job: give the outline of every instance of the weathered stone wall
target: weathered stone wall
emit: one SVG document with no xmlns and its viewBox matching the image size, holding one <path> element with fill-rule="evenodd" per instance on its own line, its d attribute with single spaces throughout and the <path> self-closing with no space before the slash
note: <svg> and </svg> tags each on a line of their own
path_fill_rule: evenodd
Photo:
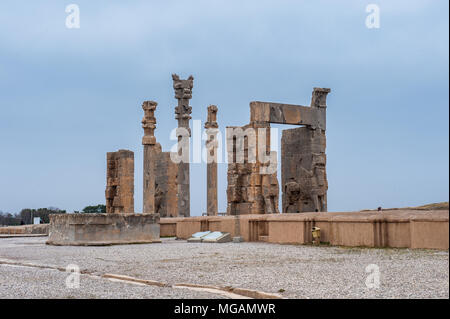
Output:
<svg viewBox="0 0 450 319">
<path fill-rule="evenodd" d="M 260 130 L 264 130 L 266 135 L 266 141 L 259 141 L 267 146 L 263 152 L 270 152 L 270 125 L 266 124 L 252 123 L 243 127 L 229 127 L 226 129 L 241 129 L 244 134 L 227 135 L 227 139 L 228 151 L 230 156 L 229 160 L 227 178 L 228 182 L 227 191 L 227 214 L 232 215 L 255 214 L 267 214 L 278 213 L 278 202 L 279 190 L 276 169 L 274 173 L 268 174 L 264 170 L 264 165 L 260 161 L 258 146 L 259 139 L 264 137 L 259 136 Z M 239 154 L 243 154 L 243 160 L 240 160 Z"/>
<path fill-rule="evenodd" d="M 260 241 L 284 244 L 307 244 L 312 243 L 312 227 L 321 227 L 321 242 L 328 243 L 332 245 L 349 246 L 412 248 L 449 249 L 449 211 L 391 210 L 393 211 L 373 212 L 348 212 L 326 213 L 284 214 L 252 215 L 179 218 L 167 218 L 161 219 L 161 224 L 165 229 L 165 236 L 175 236 L 181 239 L 187 239 L 195 232 L 208 230 L 215 231 L 229 232 L 232 237 L 241 236 L 244 241 Z"/>
<path fill-rule="evenodd" d="M 106 212 L 111 213 L 134 214 L 134 152 L 127 150 L 120 150 L 116 152 L 107 152 L 107 184 L 105 193 L 106 201 Z"/>
<path fill-rule="evenodd" d="M 156 212 L 162 217 L 177 217 L 178 215 L 177 183 L 177 176 L 178 168 L 177 164 L 172 161 L 170 157 L 170 152 L 160 152 L 156 158 L 156 167 L 155 171 L 156 191 L 155 200 Z"/>
<path fill-rule="evenodd" d="M 48 234 L 49 224 L 37 224 L 35 225 L 28 225 L 10 226 L 0 227 L 0 234 Z"/>
<path fill-rule="evenodd" d="M 281 142 L 281 159 L 282 177 L 281 181 L 283 197 L 282 196 L 283 213 L 289 213 L 312 212 L 319 211 L 323 212 L 327 211 L 327 192 L 328 186 L 326 172 L 326 156 L 325 152 L 326 144 L 325 132 L 319 129 L 313 130 L 306 127 L 301 127 L 287 130 L 283 130 Z"/>
<path fill-rule="evenodd" d="M 331 89 L 323 88 L 314 88 L 312 95 L 310 106 L 306 106 L 256 101 L 250 103 L 250 124 L 240 128 L 244 137 L 236 138 L 235 134 L 230 137 L 227 130 L 227 141 L 229 157 L 227 198 L 228 204 L 227 211 L 229 215 L 256 214 L 269 214 L 278 213 L 278 185 L 276 169 L 276 152 L 270 152 L 270 123 L 298 125 L 304 125 L 304 127 L 283 132 L 282 147 L 282 173 L 283 213 L 294 213 L 310 211 L 314 212 L 327 211 L 327 185 L 325 152 L 326 142 L 325 134 L 326 126 L 326 98 Z M 256 160 L 250 161 L 252 154 L 256 155 Z M 240 153 L 243 153 L 244 161 L 240 161 Z M 228 127 L 227 129 L 240 129 L 237 127 Z M 243 144 L 244 152 L 239 152 Z"/>
<path fill-rule="evenodd" d="M 102 245 L 123 244 L 160 242 L 160 236 L 159 215 L 155 214 L 57 214 L 50 215 L 49 238 L 46 244 L 57 245 Z"/>
</svg>

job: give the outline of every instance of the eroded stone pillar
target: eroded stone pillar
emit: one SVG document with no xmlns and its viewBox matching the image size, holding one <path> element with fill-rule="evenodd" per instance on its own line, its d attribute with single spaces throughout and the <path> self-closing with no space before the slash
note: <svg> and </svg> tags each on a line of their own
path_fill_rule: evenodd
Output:
<svg viewBox="0 0 450 319">
<path fill-rule="evenodd" d="M 326 141 L 325 132 L 319 129 L 313 130 L 307 127 L 298 128 L 283 130 L 281 143 L 282 155 L 282 174 L 283 196 L 283 213 L 320 212 L 327 212 L 327 191 L 328 187 L 326 171 Z"/>
<path fill-rule="evenodd" d="M 283 130 L 281 143 L 282 155 L 281 153 L 282 163 L 283 207 L 283 213 L 322 212 L 327 212 L 327 195 L 328 185 L 326 171 L 326 133 L 325 129 L 327 104 L 326 99 L 330 89 L 326 88 L 314 88 L 311 101 L 310 109 L 311 119 L 309 122 L 305 122 L 306 126 L 287 130 Z M 284 118 L 290 120 L 288 116 L 284 115 Z"/>
<path fill-rule="evenodd" d="M 189 106 L 189 101 L 192 97 L 193 77 L 189 76 L 187 80 L 181 80 L 178 75 L 174 74 L 172 75 L 173 83 L 173 87 L 175 91 L 175 97 L 178 101 L 178 104 L 175 108 L 175 118 L 178 122 L 178 130 L 177 134 L 178 138 L 178 154 L 181 158 L 181 162 L 178 165 L 177 185 L 178 203 L 178 215 L 181 217 L 190 217 L 190 171 L 189 160 L 190 156 L 189 151 L 189 140 L 191 133 L 189 125 L 189 122 L 191 118 L 192 107 Z"/>
<path fill-rule="evenodd" d="M 276 157 L 276 153 L 270 151 L 270 125 L 266 122 L 254 122 L 250 124 L 242 127 L 227 127 L 227 150 L 229 154 L 227 197 L 227 214 L 232 215 L 255 214 L 271 214 L 278 213 L 278 197 L 279 191 L 278 187 L 276 165 L 273 161 Z"/>
<path fill-rule="evenodd" d="M 106 213 L 113 213 L 134 214 L 134 152 L 127 150 L 120 150 L 116 152 L 107 152 L 107 184 L 105 193 L 106 203 Z"/>
<path fill-rule="evenodd" d="M 218 108 L 214 105 L 210 105 L 208 108 L 208 118 L 205 124 L 206 133 L 207 137 L 206 145 L 207 155 L 207 216 L 213 216 L 218 214 L 217 189 L 217 149 L 218 145 L 217 136 L 218 132 L 217 115 Z"/>
<path fill-rule="evenodd" d="M 142 141 L 144 147 L 143 170 L 143 214 L 152 214 L 156 213 L 155 204 L 155 166 L 157 154 L 160 147 L 156 140 L 154 133 L 156 126 L 156 120 L 154 114 L 157 104 L 157 102 L 151 101 L 145 101 L 142 106 L 144 113 L 144 117 L 142 121 L 142 126 L 144 130 L 144 135 Z"/>
</svg>

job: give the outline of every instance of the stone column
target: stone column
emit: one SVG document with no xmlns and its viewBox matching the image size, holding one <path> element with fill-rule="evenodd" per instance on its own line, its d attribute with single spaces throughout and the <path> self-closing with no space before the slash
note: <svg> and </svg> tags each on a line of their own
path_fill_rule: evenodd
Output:
<svg viewBox="0 0 450 319">
<path fill-rule="evenodd" d="M 156 120 L 154 114 L 157 104 L 157 102 L 151 101 L 145 101 L 142 106 L 144 113 L 144 117 L 142 121 L 142 126 L 144 130 L 144 135 L 142 139 L 142 143 L 144 147 L 143 170 L 143 214 L 155 214 L 155 167 L 157 147 L 156 139 L 154 135 L 154 131 L 156 127 Z"/>
<path fill-rule="evenodd" d="M 191 117 L 192 107 L 189 106 L 189 101 L 192 97 L 193 77 L 191 76 L 186 80 L 181 80 L 178 75 L 173 74 L 173 87 L 175 91 L 175 97 L 178 101 L 178 105 L 175 108 L 175 118 L 178 122 L 178 127 L 179 131 L 178 136 L 178 154 L 182 159 L 178 166 L 177 184 L 178 206 L 178 215 L 181 217 L 190 217 L 190 192 L 189 153 L 189 138 L 191 134 L 189 123 Z M 182 141 L 186 144 L 182 147 Z"/>
<path fill-rule="evenodd" d="M 205 126 L 207 137 L 206 145 L 207 155 L 207 216 L 213 216 L 218 214 L 217 193 L 217 148 L 218 144 L 217 139 L 218 128 L 217 119 L 217 114 L 218 108 L 214 105 L 210 105 L 208 108 L 208 118 Z"/>
</svg>

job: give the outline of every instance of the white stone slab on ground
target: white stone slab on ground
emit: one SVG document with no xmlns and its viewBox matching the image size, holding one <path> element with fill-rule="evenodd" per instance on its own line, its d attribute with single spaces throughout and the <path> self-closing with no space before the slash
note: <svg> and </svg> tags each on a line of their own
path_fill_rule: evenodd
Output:
<svg viewBox="0 0 450 319">
<path fill-rule="evenodd" d="M 226 233 L 217 231 L 211 232 L 213 231 L 206 231 L 202 232 L 198 232 L 193 234 L 187 241 L 190 242 L 198 242 L 217 243 L 231 242 L 231 237 L 230 233 Z"/>
<path fill-rule="evenodd" d="M 229 242 L 231 241 L 231 237 L 230 233 L 226 233 L 215 231 L 203 237 L 202 238 L 202 242 L 215 243 L 220 243 Z"/>
<path fill-rule="evenodd" d="M 200 242 L 202 241 L 204 236 L 206 236 L 212 232 L 210 231 L 205 231 L 203 232 L 197 232 L 192 235 L 187 241 L 190 242 Z"/>
</svg>

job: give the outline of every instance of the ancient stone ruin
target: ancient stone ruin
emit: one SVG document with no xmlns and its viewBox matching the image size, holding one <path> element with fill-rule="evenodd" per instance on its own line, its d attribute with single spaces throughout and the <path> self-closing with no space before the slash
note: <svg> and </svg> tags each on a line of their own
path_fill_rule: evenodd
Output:
<svg viewBox="0 0 450 319">
<path fill-rule="evenodd" d="M 227 141 L 229 161 L 227 179 L 227 215 L 262 214 L 276 214 L 281 212 L 278 206 L 279 188 L 277 176 L 277 152 L 271 151 L 270 140 L 271 123 L 297 125 L 301 127 L 283 131 L 281 147 L 281 165 L 282 213 L 321 212 L 327 211 L 326 148 L 326 97 L 330 90 L 316 87 L 313 92 L 310 106 L 306 106 L 264 102 L 250 102 L 250 123 L 242 127 L 227 126 Z M 145 101 L 142 106 L 144 113 L 142 124 L 144 131 L 142 142 L 144 147 L 143 180 L 143 214 L 158 214 L 162 217 L 190 217 L 189 141 L 191 134 L 189 123 L 192 108 L 188 103 L 192 97 L 193 77 L 184 80 L 173 74 L 173 85 L 178 103 L 175 109 L 175 117 L 177 121 L 178 153 L 163 152 L 154 135 L 156 127 L 155 113 L 157 102 Z M 217 106 L 211 104 L 208 108 L 208 116 L 205 124 L 207 160 L 207 216 L 218 216 L 217 189 L 217 154 L 218 140 Z M 115 195 L 115 190 L 108 186 L 107 193 L 108 212 L 116 211 L 112 200 Z M 120 190 L 122 185 L 116 185 Z"/>
<path fill-rule="evenodd" d="M 327 198 L 326 157 L 325 153 L 326 141 L 325 135 L 326 125 L 326 97 L 330 89 L 314 88 L 310 107 L 266 102 L 250 102 L 250 124 L 243 127 L 228 127 L 227 137 L 228 152 L 232 154 L 229 160 L 227 198 L 228 202 L 227 211 L 228 215 L 255 214 L 270 214 L 279 213 L 278 204 L 279 191 L 276 168 L 276 153 L 270 150 L 270 123 L 297 125 L 304 126 L 297 128 L 283 131 L 281 148 L 282 168 L 282 213 L 319 212 L 327 211 Z"/>
<path fill-rule="evenodd" d="M 242 127 L 227 126 L 228 167 L 227 182 L 227 215 L 264 214 L 279 214 L 279 186 L 277 176 L 277 152 L 271 150 L 270 139 L 271 123 L 297 125 L 301 127 L 283 131 L 281 146 L 281 165 L 282 213 L 321 212 L 327 211 L 326 143 L 326 98 L 331 89 L 314 88 L 310 106 L 293 105 L 267 102 L 250 102 L 250 123 Z M 153 101 L 145 101 L 142 106 L 144 113 L 142 124 L 144 131 L 142 142 L 144 147 L 143 180 L 143 214 L 158 214 L 162 217 L 190 217 L 189 141 L 191 134 L 189 123 L 192 110 L 189 102 L 192 97 L 193 77 L 183 80 L 178 75 L 172 74 L 173 86 L 178 103 L 175 109 L 177 123 L 178 153 L 164 152 L 154 136 L 156 125 L 155 111 L 158 103 Z M 217 154 L 218 140 L 217 106 L 210 104 L 205 124 L 207 172 L 207 216 L 218 216 L 217 189 Z M 128 192 L 130 187 L 121 185 L 121 179 L 108 179 L 107 198 L 108 212 L 131 211 L 115 203 L 114 198 L 120 196 L 123 188 Z M 108 165 L 108 176 L 116 174 L 114 169 L 116 162 L 110 161 Z M 117 203 L 124 201 L 120 198 Z M 125 202 L 129 203 L 128 196 Z"/>
<path fill-rule="evenodd" d="M 276 153 L 270 152 L 270 127 L 269 123 L 263 123 L 253 122 L 243 127 L 227 127 L 227 141 L 229 160 L 227 179 L 228 179 L 227 196 L 227 215 L 255 214 L 271 214 L 278 213 L 278 184 L 276 172 Z M 267 169 L 270 165 L 270 159 L 272 159 L 272 165 L 275 165 L 275 173 Z M 264 157 L 268 157 L 268 161 L 264 163 L 260 160 Z"/>
<path fill-rule="evenodd" d="M 191 134 L 189 124 L 190 116 L 192 109 L 189 105 L 189 101 L 192 97 L 193 77 L 191 76 L 186 80 L 181 80 L 177 74 L 172 75 L 175 97 L 178 101 L 175 111 L 175 118 L 178 123 L 177 133 L 178 139 L 178 153 L 163 152 L 161 146 L 156 140 L 154 133 L 156 125 L 155 111 L 158 103 L 154 101 L 144 101 L 142 105 L 144 112 L 142 123 L 144 134 L 142 141 L 144 153 L 143 168 L 143 214 L 157 214 L 162 217 L 190 217 L 189 149 L 189 139 Z"/>
<path fill-rule="evenodd" d="M 331 90 L 314 88 L 309 114 L 310 118 L 307 120 L 302 120 L 302 116 L 306 118 L 307 109 L 298 108 L 304 112 L 294 116 L 294 118 L 284 119 L 287 124 L 294 124 L 297 120 L 296 116 L 300 116 L 301 122 L 305 127 L 296 128 L 283 131 L 281 145 L 282 170 L 283 200 L 283 213 L 314 212 L 327 212 L 327 195 L 328 185 L 326 173 L 326 156 L 325 152 L 326 144 L 326 96 Z"/>
<path fill-rule="evenodd" d="M 281 212 L 278 206 L 279 190 L 277 175 L 277 152 L 270 150 L 270 135 L 271 123 L 296 125 L 300 127 L 283 131 L 281 143 L 281 169 L 282 213 L 321 212 L 327 211 L 326 144 L 326 99 L 329 89 L 314 88 L 310 106 L 306 106 L 265 102 L 250 102 L 250 123 L 242 127 L 227 126 L 227 141 L 229 161 L 227 179 L 227 215 L 264 214 L 277 214 Z M 177 121 L 178 153 L 163 152 L 154 135 L 156 124 L 155 113 L 157 102 L 145 101 L 142 105 L 144 116 L 142 123 L 144 131 L 142 142 L 144 148 L 143 179 L 143 214 L 158 214 L 162 217 L 190 217 L 189 140 L 191 133 L 189 122 L 192 109 L 188 102 L 192 98 L 193 76 L 183 81 L 178 75 L 172 74 L 173 85 L 178 103 L 175 109 L 175 117 Z M 116 153 L 108 153 L 108 182 L 106 194 L 107 208 L 108 212 L 133 212 L 131 185 L 134 166 L 129 163 L 130 152 L 120 151 Z M 217 153 L 218 141 L 217 106 L 211 104 L 208 108 L 208 117 L 205 123 L 207 164 L 207 216 L 218 216 L 217 193 Z M 127 161 L 123 158 L 128 153 Z"/>
<path fill-rule="evenodd" d="M 191 131 L 189 126 L 189 122 L 191 118 L 192 109 L 189 105 L 189 101 L 192 97 L 193 77 L 189 76 L 187 80 L 181 80 L 178 75 L 173 74 L 173 87 L 175 91 L 175 98 L 179 101 L 175 109 L 175 118 L 178 122 L 178 129 L 177 133 L 178 139 L 178 155 L 182 158 L 178 166 L 177 180 L 178 196 L 178 208 L 179 216 L 188 217 L 190 216 L 190 185 L 189 162 L 190 155 L 189 152 L 189 139 L 191 135 Z"/>
<path fill-rule="evenodd" d="M 111 213 L 134 214 L 134 152 L 127 150 L 118 150 L 120 151 L 107 153 L 107 182 L 105 194 L 106 200 L 106 212 Z"/>
<path fill-rule="evenodd" d="M 218 129 L 217 116 L 218 108 L 214 105 L 210 105 L 208 108 L 208 117 L 205 126 L 207 138 L 206 142 L 207 158 L 207 216 L 213 216 L 218 214 L 217 189 L 217 149 L 218 145 L 217 140 Z"/>
<path fill-rule="evenodd" d="M 144 101 L 142 105 L 144 116 L 142 120 L 143 136 L 143 214 L 134 214 L 134 152 L 126 150 L 107 153 L 106 214 L 73 214 L 51 215 L 50 220 L 48 245 L 100 245 L 160 242 L 160 236 L 175 236 L 181 239 L 187 239 L 200 232 L 223 233 L 235 242 L 246 241 L 256 241 L 303 244 L 312 242 L 312 229 L 322 228 L 320 240 L 336 245 L 382 247 L 439 248 L 448 249 L 448 210 L 446 216 L 436 213 L 414 213 L 409 211 L 333 213 L 327 213 L 326 134 L 326 100 L 330 89 L 314 88 L 309 106 L 254 101 L 250 103 L 250 123 L 243 126 L 227 126 L 226 131 L 228 164 L 227 181 L 227 216 L 219 216 L 217 191 L 218 181 L 219 126 L 217 120 L 218 106 L 209 104 L 205 123 L 207 174 L 207 203 L 206 216 L 190 217 L 189 141 L 191 134 L 189 124 L 192 107 L 188 104 L 192 96 L 193 80 L 192 75 L 185 80 L 174 74 L 172 78 L 178 104 L 175 108 L 178 145 L 177 152 L 164 152 L 155 137 L 157 101 Z M 297 128 L 283 130 L 281 140 L 281 186 L 277 178 L 277 152 L 270 149 L 271 124 L 297 125 Z M 278 207 L 280 187 L 282 192 L 282 207 Z"/>
<path fill-rule="evenodd" d="M 228 166 L 227 215 L 270 214 L 279 214 L 279 188 L 277 176 L 277 152 L 271 150 L 270 141 L 271 123 L 298 125 L 302 127 L 283 131 L 282 140 L 282 213 L 323 212 L 327 210 L 327 187 L 325 145 L 326 97 L 330 90 L 315 88 L 310 107 L 264 102 L 250 102 L 250 123 L 242 127 L 227 127 Z M 127 150 L 107 153 L 107 184 L 105 194 L 107 214 L 99 214 L 91 220 L 81 217 L 63 217 L 56 219 L 54 225 L 59 225 L 59 232 L 55 230 L 51 242 L 55 244 L 63 242 L 99 243 L 100 238 L 109 239 L 105 242 L 153 242 L 159 240 L 159 217 L 190 217 L 190 176 L 189 172 L 191 131 L 189 125 L 192 109 L 189 102 L 192 97 L 193 76 L 184 80 L 173 73 L 173 86 L 178 103 L 175 109 L 177 145 L 177 152 L 164 152 L 155 138 L 157 101 L 144 101 L 142 105 L 144 116 L 142 120 L 143 136 L 143 214 L 134 215 L 134 153 Z M 217 106 L 211 104 L 207 109 L 207 119 L 205 123 L 207 172 L 207 216 L 218 216 L 217 187 L 218 134 Z M 257 237 L 264 237 L 264 226 Z M 124 215 L 136 216 L 125 220 Z M 133 234 L 129 227 L 136 229 Z M 240 227 L 238 221 L 234 227 Z M 127 226 L 127 232 L 121 229 Z M 95 230 L 96 236 L 90 233 Z"/>
<path fill-rule="evenodd" d="M 330 89 L 314 88 L 309 106 L 254 101 L 250 103 L 250 123 L 243 126 L 227 126 L 226 131 L 228 164 L 227 181 L 227 217 L 218 211 L 218 184 L 219 126 L 217 120 L 218 106 L 209 104 L 205 123 L 207 174 L 207 203 L 206 216 L 190 217 L 189 141 L 191 134 L 189 123 L 192 107 L 188 104 L 192 96 L 193 80 L 192 75 L 185 80 L 174 74 L 172 78 L 178 104 L 175 108 L 178 147 L 176 152 L 164 152 L 155 137 L 157 101 L 144 101 L 142 105 L 144 116 L 142 120 L 143 136 L 143 214 L 134 214 L 134 153 L 127 150 L 107 153 L 106 214 L 71 214 L 51 215 L 50 220 L 48 245 L 101 245 L 160 242 L 160 236 L 175 236 L 180 239 L 198 242 L 195 234 L 226 234 L 227 242 L 254 241 L 289 244 L 304 244 L 313 242 L 312 230 L 321 229 L 320 238 L 315 237 L 316 242 L 324 241 L 334 245 L 380 247 L 400 247 L 448 249 L 448 212 L 381 211 L 327 213 L 326 137 L 326 100 Z M 281 186 L 277 182 L 277 152 L 270 149 L 271 124 L 297 125 L 299 127 L 282 130 L 281 145 Z M 281 187 L 282 207 L 278 206 Z M 202 242 L 210 242 L 202 237 Z"/>
<path fill-rule="evenodd" d="M 170 152 L 163 152 L 160 144 L 156 142 L 154 131 L 156 128 L 156 120 L 154 114 L 158 102 L 150 101 L 145 101 L 142 106 L 144 111 L 144 117 L 142 121 L 144 132 L 144 136 L 142 142 L 144 146 L 144 154 L 143 193 L 143 213 L 154 213 L 158 214 L 162 217 L 178 217 L 178 184 L 177 179 L 179 167 L 171 158 Z"/>
</svg>

